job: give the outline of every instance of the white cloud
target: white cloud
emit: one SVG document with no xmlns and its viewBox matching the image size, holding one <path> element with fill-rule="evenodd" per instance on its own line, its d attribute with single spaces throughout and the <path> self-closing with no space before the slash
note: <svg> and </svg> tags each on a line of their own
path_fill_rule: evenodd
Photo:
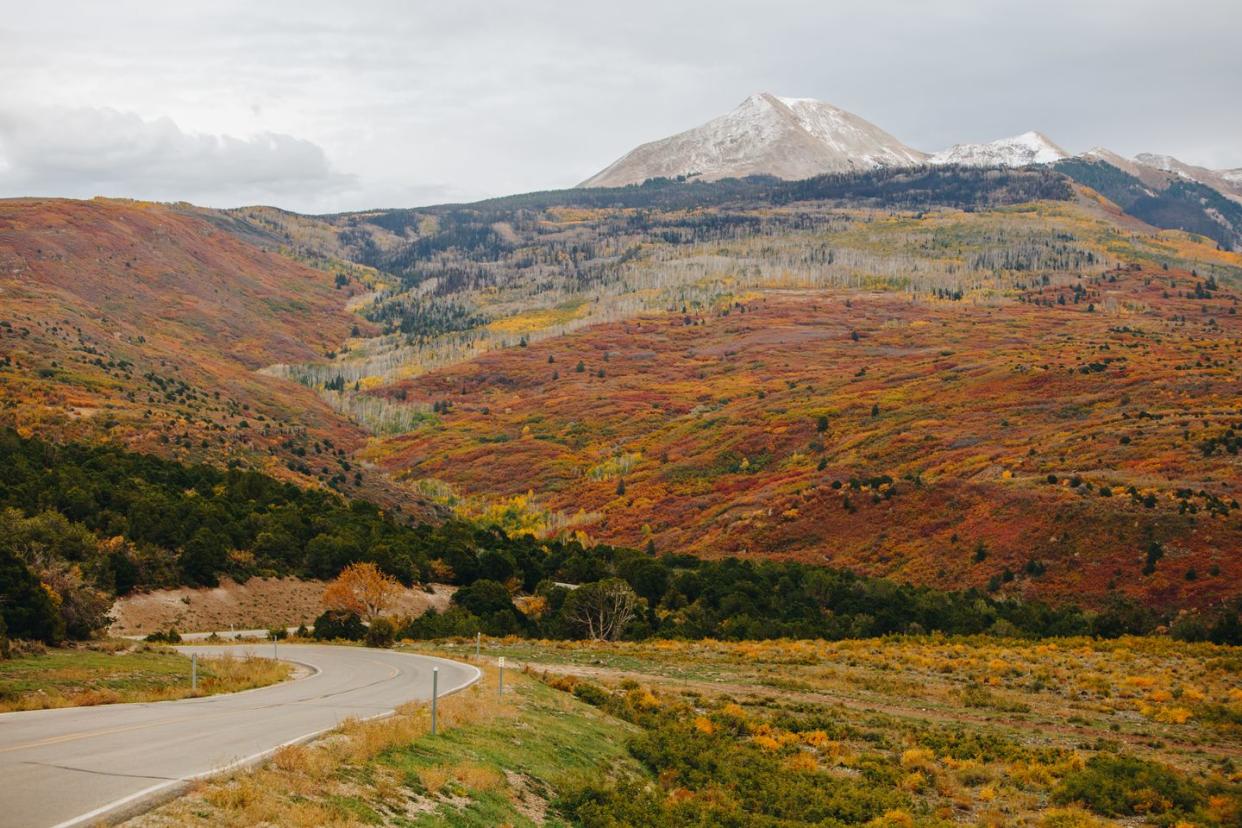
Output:
<svg viewBox="0 0 1242 828">
<path fill-rule="evenodd" d="M 351 177 L 334 172 L 322 148 L 309 141 L 271 131 L 244 138 L 229 135 L 187 133 L 167 116 L 148 120 L 135 113 L 95 108 L 40 107 L 0 112 L 0 194 L 9 195 L 124 196 L 149 199 L 247 203 L 296 198 L 300 201 L 336 193 L 354 184 Z"/>
</svg>

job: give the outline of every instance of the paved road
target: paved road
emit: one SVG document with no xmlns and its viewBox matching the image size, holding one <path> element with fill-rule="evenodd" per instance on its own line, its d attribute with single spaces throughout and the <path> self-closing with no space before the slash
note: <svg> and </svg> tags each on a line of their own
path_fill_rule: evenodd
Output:
<svg viewBox="0 0 1242 828">
<path fill-rule="evenodd" d="M 241 693 L 157 703 L 113 705 L 0 714 L 0 826 L 82 826 L 136 809 L 144 802 L 174 793 L 188 780 L 233 766 L 258 761 L 279 747 L 336 727 L 343 719 L 383 716 L 405 701 L 430 698 L 433 667 L 438 667 L 441 695 L 468 686 L 480 677 L 475 667 L 447 660 L 366 648 L 280 644 L 279 658 L 309 666 L 314 672 L 305 678 Z M 179 647 L 184 652 L 272 655 L 271 643 Z"/>
</svg>

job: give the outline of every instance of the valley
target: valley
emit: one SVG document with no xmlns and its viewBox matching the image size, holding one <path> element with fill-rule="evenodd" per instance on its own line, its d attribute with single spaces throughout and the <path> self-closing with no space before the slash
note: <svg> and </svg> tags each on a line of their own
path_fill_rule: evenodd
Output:
<svg viewBox="0 0 1242 828">
<path fill-rule="evenodd" d="M 995 171 L 948 166 L 786 182 L 760 179 L 532 194 L 473 205 L 316 217 L 259 208 L 222 211 L 116 202 L 11 202 L 8 360 L 0 377 L 6 422 L 20 432 L 109 442 L 182 460 L 222 463 L 371 499 L 414 520 L 455 518 L 507 532 L 705 557 L 801 561 L 943 589 L 970 587 L 1001 598 L 1071 600 L 1100 608 L 1122 595 L 1162 609 L 1215 612 L 1236 596 L 1241 535 L 1237 465 L 1239 324 L 1237 310 L 1242 257 L 1193 234 L 1151 228 L 1086 187 L 1044 167 Z M 167 240 L 152 260 L 127 252 L 128 235 L 139 230 Z M 111 264 L 94 281 L 69 279 L 90 250 Z M 212 286 L 235 260 L 243 276 Z M 188 313 L 165 302 L 177 290 Z"/>
<path fill-rule="evenodd" d="M 1242 828 L 1242 111 L 1236 106 L 1242 5 L 1221 0 L 1018 3 L 805 2 L 399 3 L 9 0 L 0 36 L 0 588 L 0 828 L 371 828 Z"/>
</svg>

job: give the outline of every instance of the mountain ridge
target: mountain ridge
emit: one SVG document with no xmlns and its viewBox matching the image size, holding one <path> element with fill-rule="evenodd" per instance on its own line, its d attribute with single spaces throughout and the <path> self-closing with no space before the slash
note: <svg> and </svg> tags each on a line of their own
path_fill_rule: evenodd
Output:
<svg viewBox="0 0 1242 828">
<path fill-rule="evenodd" d="M 1053 164 L 1071 158 L 1102 160 L 1143 181 L 1148 186 L 1164 190 L 1176 177 L 1207 186 L 1233 201 L 1242 203 L 1242 169 L 1215 170 L 1187 163 L 1167 154 L 1141 153 L 1130 159 L 1101 146 L 1073 155 L 1042 132 L 1034 130 L 988 142 L 955 144 L 932 154 L 913 148 L 874 124 L 829 103 L 810 98 L 777 96 L 766 91 L 752 94 L 734 110 L 683 132 L 642 144 L 579 184 L 577 188 L 598 188 L 637 185 L 653 179 L 699 180 L 706 181 L 767 175 L 786 180 L 798 180 L 836 173 L 859 172 L 888 167 L 944 166 L 1011 167 Z"/>
</svg>

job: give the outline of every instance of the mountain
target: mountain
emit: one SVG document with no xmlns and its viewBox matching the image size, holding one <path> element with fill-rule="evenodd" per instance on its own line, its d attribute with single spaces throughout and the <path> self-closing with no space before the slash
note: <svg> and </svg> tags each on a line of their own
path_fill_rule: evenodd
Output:
<svg viewBox="0 0 1242 828">
<path fill-rule="evenodd" d="M 1160 154 L 1142 153 L 1135 156 L 1135 162 L 1147 167 L 1164 171 L 1209 187 L 1236 201 L 1242 202 L 1242 171 L 1217 171 L 1183 162 L 1173 156 Z"/>
<path fill-rule="evenodd" d="M 862 118 L 824 102 L 805 98 L 781 98 L 765 92 L 752 95 L 732 112 L 685 132 L 640 146 L 582 183 L 580 187 L 615 187 L 641 183 L 651 178 L 687 176 L 708 180 L 764 174 L 794 180 L 824 174 L 920 164 L 927 157 Z"/>
<path fill-rule="evenodd" d="M 975 143 L 958 144 L 934 154 L 926 160 L 933 165 L 951 164 L 988 167 L 999 166 L 1017 167 L 1032 164 L 1049 164 L 1068 157 L 1068 153 L 1040 132 L 1029 131 L 1020 135 L 981 144 Z"/>
<path fill-rule="evenodd" d="M 1108 164 L 1136 178 L 1143 179 L 1144 175 L 1150 172 L 1149 168 L 1106 148 L 1097 146 L 1083 153 L 1079 157 L 1088 161 L 1100 161 Z"/>
<path fill-rule="evenodd" d="M 1155 227 L 1183 230 L 1211 238 L 1225 250 L 1242 250 L 1242 204 L 1217 189 L 1184 176 L 1118 157 L 1106 151 L 1094 150 L 1081 156 L 1063 159 L 1055 165 L 1054 170 L 1093 190 L 1111 201 L 1124 212 Z"/>
</svg>

